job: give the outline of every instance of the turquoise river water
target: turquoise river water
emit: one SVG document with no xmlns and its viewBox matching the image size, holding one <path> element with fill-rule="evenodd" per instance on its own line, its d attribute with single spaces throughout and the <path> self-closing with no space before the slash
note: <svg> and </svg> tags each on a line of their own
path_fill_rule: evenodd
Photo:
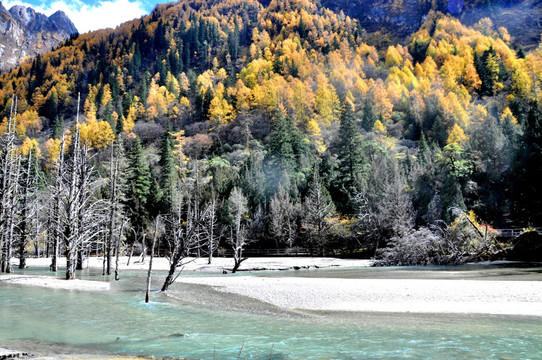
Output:
<svg viewBox="0 0 542 360">
<path fill-rule="evenodd" d="M 198 306 L 182 300 L 182 287 L 175 299 L 158 292 L 153 292 L 151 304 L 143 303 L 144 273 L 122 274 L 120 282 L 112 282 L 112 290 L 108 292 L 87 292 L 49 289 L 0 284 L 0 347 L 14 345 L 35 348 L 53 344 L 78 349 L 81 354 L 102 351 L 125 354 L 172 357 L 185 357 L 191 359 L 445 359 L 542 359 L 542 318 L 501 316 L 340 313 L 312 313 L 304 314 L 231 310 L 214 306 Z M 488 280 L 541 280 L 540 268 L 482 267 L 457 268 L 357 269 L 262 273 L 255 276 L 296 276 L 362 278 L 470 278 Z M 104 281 L 101 275 L 86 271 L 77 275 L 81 278 Z M 51 274 L 44 270 L 27 270 L 23 273 Z M 164 275 L 157 273 L 155 289 Z"/>
</svg>

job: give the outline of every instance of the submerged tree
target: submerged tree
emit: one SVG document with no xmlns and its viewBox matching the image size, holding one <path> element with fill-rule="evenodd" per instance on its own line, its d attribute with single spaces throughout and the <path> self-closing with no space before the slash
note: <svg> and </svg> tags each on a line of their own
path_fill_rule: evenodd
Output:
<svg viewBox="0 0 542 360">
<path fill-rule="evenodd" d="M 125 199 L 124 193 L 126 188 L 124 173 L 126 167 L 123 146 L 123 141 L 122 134 L 118 134 L 115 141 L 111 146 L 110 174 L 109 183 L 109 216 L 107 233 L 106 238 L 106 255 L 107 262 L 106 271 L 107 275 L 111 275 L 111 252 L 114 244 L 119 244 L 123 226 L 122 224 L 116 243 L 115 240 L 115 235 L 117 231 L 118 224 L 123 222 L 124 214 L 122 204 Z M 115 251 L 118 259 L 119 246 L 116 247 Z M 115 278 L 118 280 L 118 270 L 116 270 Z"/>
</svg>

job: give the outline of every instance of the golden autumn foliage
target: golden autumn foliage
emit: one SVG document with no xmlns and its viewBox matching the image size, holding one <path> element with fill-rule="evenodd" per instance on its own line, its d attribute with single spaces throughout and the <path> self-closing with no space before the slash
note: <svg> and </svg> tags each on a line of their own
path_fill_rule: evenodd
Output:
<svg viewBox="0 0 542 360">
<path fill-rule="evenodd" d="M 112 129 L 108 122 L 103 121 L 89 120 L 87 118 L 87 121 L 83 123 L 79 124 L 80 139 L 81 143 L 87 146 L 92 149 L 97 150 L 105 148 L 114 141 L 115 137 Z"/>
<path fill-rule="evenodd" d="M 22 114 L 17 116 L 16 125 L 16 130 L 17 134 L 21 137 L 30 136 L 36 136 L 40 133 L 42 129 L 42 125 L 41 120 L 37 112 L 33 110 L 29 109 Z"/>
<path fill-rule="evenodd" d="M 386 54 L 385 59 L 385 63 L 386 67 L 400 66 L 403 62 L 403 58 L 395 46 L 390 46 L 387 51 Z"/>
<path fill-rule="evenodd" d="M 31 152 L 32 156 L 36 156 L 39 158 L 41 155 L 41 150 L 38 143 L 36 139 L 32 138 L 26 137 L 23 142 L 19 148 L 19 153 L 26 157 L 27 156 L 28 156 Z"/>
<path fill-rule="evenodd" d="M 188 162 L 189 158 L 185 154 L 183 149 L 186 141 L 184 129 L 179 131 L 171 134 L 174 140 L 174 148 L 173 153 L 175 157 L 176 161 L 176 167 L 180 169 L 182 167 Z"/>
<path fill-rule="evenodd" d="M 507 122 L 511 124 L 517 125 L 518 123 L 517 119 L 514 116 L 511 111 L 509 107 L 506 107 L 501 115 L 501 117 L 500 119 L 502 123 L 506 123 Z"/>
<path fill-rule="evenodd" d="M 341 102 L 350 101 L 355 109 L 357 122 L 361 121 L 364 103 L 369 102 L 380 122 L 375 130 L 416 141 L 420 129 L 430 137 L 439 132 L 433 129 L 435 119 L 442 119 L 439 141 L 442 145 L 456 125 L 468 132 L 471 125 L 487 120 L 487 101 L 481 93 L 488 84 L 482 75 L 486 69 L 492 83 L 489 98 L 504 92 L 514 95 L 515 102 L 527 103 L 542 95 L 534 90 L 542 88 L 542 49 L 531 50 L 524 58 L 519 57 L 511 44 L 510 34 L 503 28 L 496 29 L 487 18 L 470 28 L 456 18 L 433 13 L 412 38 L 408 46 L 396 44 L 378 47 L 367 44 L 357 21 L 308 1 L 273 1 L 266 9 L 254 0 L 236 1 L 210 3 L 198 2 L 198 10 L 178 4 L 157 7 L 155 13 L 119 27 L 83 35 L 43 56 L 39 65 L 35 62 L 23 65 L 19 74 L 15 71 L 0 75 L 0 105 L 4 106 L 3 119 L 12 94 L 18 95 L 21 100 L 17 129 L 19 136 L 38 137 L 54 119 L 45 119 L 48 100 L 57 96 L 59 112 L 66 121 L 74 117 L 78 89 L 85 89 L 83 109 L 87 122 L 81 125 L 82 138 L 98 150 L 104 148 L 112 139 L 112 126 L 122 119 L 125 134 L 130 135 L 137 122 L 153 122 L 162 126 L 169 121 L 180 127 L 197 122 L 210 121 L 209 131 L 236 124 L 237 114 L 270 116 L 278 106 L 294 119 L 296 126 L 320 151 L 331 143 L 333 136 L 330 125 L 337 119 Z M 517 123 L 518 112 L 509 99 L 498 104 L 491 112 Z M 181 37 L 196 28 L 205 29 L 189 36 L 197 37 L 204 33 L 208 37 L 189 44 L 194 47 L 185 53 L 190 37 Z M 164 49 L 154 49 L 160 20 L 164 28 Z M 42 69 L 42 82 L 36 86 L 36 68 Z M 244 33 L 243 41 L 230 42 L 231 37 Z M 141 43 L 132 41 L 136 30 Z M 248 8 L 255 16 L 246 17 Z"/>
<path fill-rule="evenodd" d="M 454 124 L 446 142 L 448 144 L 457 143 L 455 144 L 460 144 L 464 143 L 467 139 L 467 137 L 464 131 L 458 124 Z"/>
<path fill-rule="evenodd" d="M 214 98 L 211 100 L 209 110 L 209 119 L 217 126 L 221 126 L 225 125 L 234 119 L 235 113 L 232 105 L 230 105 L 224 97 L 224 85 L 221 83 L 219 83 L 216 88 Z"/>
<path fill-rule="evenodd" d="M 374 124 L 374 125 L 373 129 L 376 134 L 384 136 L 387 132 L 385 125 L 380 120 L 376 120 Z"/>
<path fill-rule="evenodd" d="M 51 166 L 55 164 L 60 160 L 60 156 L 62 149 L 62 140 L 60 139 L 52 139 L 52 138 L 47 140 L 45 144 L 46 157 L 47 163 L 50 167 Z"/>
<path fill-rule="evenodd" d="M 157 82 L 159 77 L 158 73 L 151 81 L 151 83 L 149 87 L 149 91 L 146 103 L 147 102 L 146 115 L 149 120 L 156 120 L 158 117 L 168 115 L 168 104 L 174 101 L 174 94 L 170 93 L 165 86 L 159 86 Z"/>
<path fill-rule="evenodd" d="M 327 77 L 322 74 L 317 77 L 317 89 L 315 93 L 315 97 L 316 109 L 323 123 L 329 125 L 338 118 L 338 116 L 340 109 L 340 102 L 336 94 L 335 88 L 329 83 Z"/>
</svg>

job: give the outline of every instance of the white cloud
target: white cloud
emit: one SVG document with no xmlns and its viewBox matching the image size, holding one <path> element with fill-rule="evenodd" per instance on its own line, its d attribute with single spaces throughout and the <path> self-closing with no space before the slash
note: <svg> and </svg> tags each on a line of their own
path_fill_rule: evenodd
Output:
<svg viewBox="0 0 542 360">
<path fill-rule="evenodd" d="M 56 1 L 49 4 L 44 3 L 40 6 L 31 5 L 22 1 L 15 0 L 13 1 L 4 1 L 4 6 L 8 9 L 15 5 L 21 5 L 34 8 L 37 11 L 43 13 L 48 16 L 59 10 L 63 11 L 72 21 L 80 33 L 85 33 L 89 31 L 110 27 L 113 28 L 122 23 L 142 16 L 148 13 L 143 3 L 139 1 L 121 0 L 97 1 L 96 4 L 90 5 L 86 4 L 80 0 Z"/>
</svg>

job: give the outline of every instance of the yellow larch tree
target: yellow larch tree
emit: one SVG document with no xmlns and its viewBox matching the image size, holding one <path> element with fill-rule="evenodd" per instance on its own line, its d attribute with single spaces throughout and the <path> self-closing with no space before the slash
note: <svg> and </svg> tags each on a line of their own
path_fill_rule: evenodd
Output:
<svg viewBox="0 0 542 360">
<path fill-rule="evenodd" d="M 385 126 L 382 122 L 381 120 L 376 120 L 374 124 L 373 129 L 376 134 L 381 136 L 385 136 L 387 134 L 387 130 Z"/>
<path fill-rule="evenodd" d="M 386 53 L 385 58 L 385 66 L 389 68 L 395 66 L 401 66 L 403 62 L 403 58 L 396 47 L 394 46 L 389 46 Z"/>
<path fill-rule="evenodd" d="M 393 105 L 388 96 L 387 90 L 384 84 L 380 78 L 374 83 L 374 87 L 372 89 L 372 95 L 375 113 L 382 116 L 386 120 L 390 119 L 392 114 Z"/>
<path fill-rule="evenodd" d="M 39 158 L 41 155 L 41 151 L 39 147 L 39 145 L 36 139 L 32 138 L 26 137 L 23 142 L 19 148 L 20 155 L 27 156 L 32 150 L 32 154 L 37 156 Z"/>
<path fill-rule="evenodd" d="M 340 111 L 340 102 L 334 87 L 329 82 L 327 78 L 324 74 L 320 74 L 317 78 L 317 88 L 315 94 L 315 101 L 316 109 L 321 119 L 324 124 L 329 125 L 335 120 L 337 119 Z"/>
<path fill-rule="evenodd" d="M 447 140 L 446 143 L 449 144 L 455 143 L 460 145 L 464 143 L 467 139 L 467 138 L 464 131 L 458 124 L 454 124 L 451 130 Z"/>
<path fill-rule="evenodd" d="M 187 163 L 189 159 L 184 152 L 184 145 L 186 140 L 185 133 L 184 129 L 179 131 L 171 134 L 174 140 L 174 147 L 173 154 L 176 160 L 176 167 L 179 171 L 182 170 Z"/>
<path fill-rule="evenodd" d="M 209 110 L 209 118 L 215 126 L 221 126 L 225 125 L 234 119 L 235 116 L 233 106 L 228 103 L 226 99 L 224 99 L 224 86 L 222 83 L 218 83 L 215 92 L 214 96 L 210 103 Z"/>
<path fill-rule="evenodd" d="M 32 136 L 37 136 L 41 132 L 42 128 L 42 123 L 40 117 L 36 111 L 31 109 L 27 109 L 23 114 L 17 115 L 16 126 L 16 132 L 19 137 Z"/>
<path fill-rule="evenodd" d="M 95 150 L 99 150 L 106 147 L 114 141 L 115 137 L 114 133 L 109 123 L 105 121 L 89 120 L 87 118 L 87 121 L 83 123 L 79 124 L 80 138 L 81 142 L 90 148 Z"/>
</svg>

